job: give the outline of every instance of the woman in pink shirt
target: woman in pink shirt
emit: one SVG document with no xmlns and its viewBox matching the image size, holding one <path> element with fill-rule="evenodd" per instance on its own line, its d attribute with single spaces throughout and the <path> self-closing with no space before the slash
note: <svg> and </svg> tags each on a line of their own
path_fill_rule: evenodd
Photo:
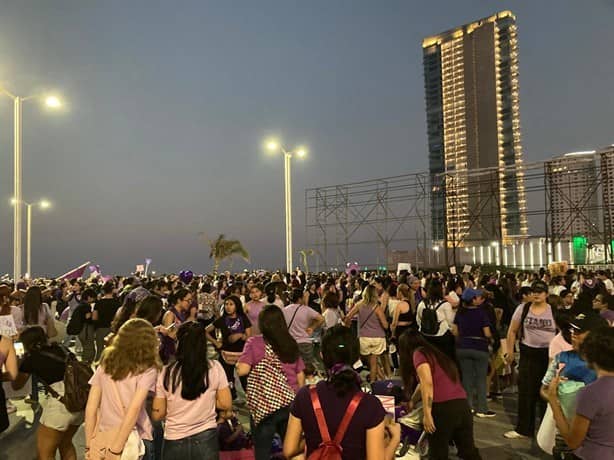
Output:
<svg viewBox="0 0 614 460">
<path fill-rule="evenodd" d="M 217 436 L 216 408 L 222 410 L 230 410 L 232 406 L 232 397 L 224 369 L 218 361 L 208 361 L 207 356 L 207 340 L 204 326 L 198 322 L 187 322 L 180 326 L 177 334 L 178 344 L 175 362 L 165 367 L 158 378 L 152 412 L 153 420 L 166 419 L 164 438 L 163 456 L 165 460 L 217 460 L 219 456 L 219 448 Z"/>
<path fill-rule="evenodd" d="M 404 386 L 408 392 L 418 383 L 411 400 L 410 407 L 420 395 L 422 400 L 423 414 L 423 428 L 428 434 L 430 460 L 448 460 L 448 450 L 450 441 L 454 441 L 458 451 L 458 456 L 465 460 L 480 460 L 481 456 L 474 443 L 472 414 L 467 400 L 467 396 L 460 379 L 459 372 L 454 361 L 436 347 L 427 342 L 418 331 L 409 330 L 401 335 L 399 342 L 400 367 Z"/>
<path fill-rule="evenodd" d="M 259 324 L 262 335 L 249 338 L 237 365 L 237 373 L 240 377 L 249 375 L 247 388 L 248 406 L 252 412 L 253 426 L 252 434 L 255 447 L 255 460 L 269 460 L 271 447 L 275 432 L 284 438 L 288 422 L 289 406 L 298 390 L 305 383 L 304 364 L 300 357 L 298 344 L 290 334 L 282 311 L 277 306 L 267 305 L 259 315 Z M 266 416 L 257 420 L 254 412 L 263 407 L 262 413 L 266 412 Z M 258 378 L 266 373 L 264 367 L 275 371 L 267 376 L 267 381 Z"/>
<path fill-rule="evenodd" d="M 260 330 L 258 326 L 258 317 L 260 312 L 266 304 L 261 299 L 263 295 L 263 286 L 259 284 L 254 284 L 250 289 L 249 293 L 250 301 L 244 305 L 244 311 L 250 321 L 252 325 L 252 330 L 251 332 L 252 336 L 260 335 Z"/>
<path fill-rule="evenodd" d="M 150 392 L 154 392 L 158 371 L 161 367 L 158 351 L 158 339 L 155 330 L 148 321 L 134 318 L 128 321 L 120 328 L 111 345 L 104 349 L 100 365 L 89 382 L 91 386 L 85 413 L 85 427 L 86 459 L 99 457 L 99 448 L 106 448 L 105 460 L 120 459 L 125 447 L 136 448 L 141 456 L 146 452 L 144 442 L 152 443 L 152 425 L 145 408 L 145 400 Z"/>
</svg>

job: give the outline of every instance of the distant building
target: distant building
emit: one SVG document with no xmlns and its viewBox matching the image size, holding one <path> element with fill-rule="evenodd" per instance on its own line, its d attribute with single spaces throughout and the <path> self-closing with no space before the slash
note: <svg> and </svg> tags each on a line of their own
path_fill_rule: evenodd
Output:
<svg viewBox="0 0 614 460">
<path fill-rule="evenodd" d="M 544 164 L 547 184 L 546 194 L 549 201 L 550 227 L 547 231 L 550 238 L 556 241 L 563 240 L 570 241 L 573 236 L 581 235 L 593 239 L 600 235 L 599 206 L 597 188 L 599 184 L 597 176 L 597 156 L 595 151 L 569 153 L 545 162 Z"/>
<path fill-rule="evenodd" d="M 522 157 L 519 118 L 518 56 L 515 19 L 511 12 L 504 11 L 494 15 L 423 40 L 423 51 L 431 189 L 431 213 L 432 235 L 434 240 L 457 246 L 494 241 L 506 242 L 527 235 L 526 203 L 523 174 L 521 169 Z"/>
<path fill-rule="evenodd" d="M 603 189 L 602 194 L 603 198 L 604 220 L 604 232 L 606 236 L 610 241 L 614 240 L 614 145 L 606 147 L 598 151 L 600 158 L 600 166 L 602 175 Z"/>
</svg>

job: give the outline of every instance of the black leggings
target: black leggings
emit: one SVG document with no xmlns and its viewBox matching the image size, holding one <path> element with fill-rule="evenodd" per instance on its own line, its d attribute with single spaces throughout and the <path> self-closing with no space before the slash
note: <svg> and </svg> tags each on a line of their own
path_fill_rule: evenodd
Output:
<svg viewBox="0 0 614 460">
<path fill-rule="evenodd" d="M 547 370 L 548 364 L 548 348 L 535 348 L 520 344 L 520 350 L 518 384 L 518 419 L 516 427 L 516 431 L 525 436 L 533 437 L 535 432 L 536 424 L 536 416 L 542 418 L 545 412 L 546 405 L 540 395 L 541 382 Z"/>
<path fill-rule="evenodd" d="M 226 363 L 220 353 L 219 360 L 225 372 L 230 387 L 233 400 L 237 398 L 237 393 L 234 382 L 235 382 L 234 373 L 235 369 L 235 365 Z M 243 376 L 238 378 L 239 379 L 243 388 L 244 393 L 247 387 L 247 376 Z"/>
<path fill-rule="evenodd" d="M 429 446 L 429 460 L 448 460 L 449 441 L 454 441 L 459 457 L 464 460 L 482 460 L 479 452 L 474 443 L 473 428 L 473 417 L 468 403 L 466 399 L 457 399 L 439 403 L 433 403 L 432 413 L 436 431 L 428 436 Z"/>
</svg>

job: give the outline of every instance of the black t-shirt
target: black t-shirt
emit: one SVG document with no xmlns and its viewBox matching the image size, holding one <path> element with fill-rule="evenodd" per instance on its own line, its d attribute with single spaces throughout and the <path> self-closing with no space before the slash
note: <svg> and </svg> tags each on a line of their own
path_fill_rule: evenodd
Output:
<svg viewBox="0 0 614 460">
<path fill-rule="evenodd" d="M 230 344 L 229 339 L 228 341 L 230 335 L 240 333 L 244 333 L 246 329 L 251 327 L 251 323 L 246 315 L 238 315 L 235 319 L 227 316 L 223 316 L 214 321 L 213 325 L 216 329 L 220 329 L 222 333 L 222 349 L 227 351 L 238 352 L 242 351 L 245 343 L 242 339 Z"/>
<path fill-rule="evenodd" d="M 98 312 L 98 320 L 96 323 L 96 328 L 110 328 L 113 320 L 117 311 L 121 305 L 117 298 L 102 298 L 95 303 L 94 310 Z"/>
<path fill-rule="evenodd" d="M 36 350 L 25 355 L 23 360 L 20 364 L 19 371 L 23 373 L 35 374 L 46 383 L 50 385 L 63 380 L 65 371 L 65 352 L 58 346 L 46 346 L 40 351 Z M 58 357 L 57 360 L 47 354 L 52 354 Z"/>
</svg>

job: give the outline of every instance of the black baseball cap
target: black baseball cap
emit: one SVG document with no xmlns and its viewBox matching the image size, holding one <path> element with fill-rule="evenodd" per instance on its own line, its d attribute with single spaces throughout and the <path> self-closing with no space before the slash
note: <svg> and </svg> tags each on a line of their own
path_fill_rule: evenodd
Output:
<svg viewBox="0 0 614 460">
<path fill-rule="evenodd" d="M 607 321 L 597 314 L 590 313 L 588 314 L 581 313 L 576 316 L 570 321 L 570 325 L 573 330 L 577 332 L 581 333 L 594 330 L 604 326 L 608 326 Z"/>
<path fill-rule="evenodd" d="M 531 286 L 531 290 L 534 292 L 545 292 L 547 293 L 549 291 L 548 286 L 545 282 L 539 280 L 534 282 L 533 282 Z"/>
</svg>

